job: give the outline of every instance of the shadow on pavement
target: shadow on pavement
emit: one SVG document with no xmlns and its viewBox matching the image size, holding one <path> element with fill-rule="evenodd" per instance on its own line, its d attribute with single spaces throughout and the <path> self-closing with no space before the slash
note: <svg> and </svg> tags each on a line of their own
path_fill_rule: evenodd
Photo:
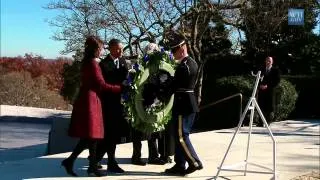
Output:
<svg viewBox="0 0 320 180">
<path fill-rule="evenodd" d="M 1 167 L 0 163 L 0 174 L 2 174 L 2 178 L 6 180 L 28 179 L 45 178 L 50 178 L 50 179 L 62 177 L 67 177 L 71 178 L 65 171 L 61 164 L 63 158 L 50 158 L 49 156 L 41 158 L 26 160 L 22 162 L 18 161 L 7 164 L 5 169 Z M 142 177 L 138 179 L 176 179 L 178 176 L 169 176 L 163 173 L 148 171 L 132 171 L 127 170 L 124 174 L 116 174 L 107 172 L 105 165 L 104 168 L 101 170 L 104 175 L 108 177 L 113 176 L 121 176 L 125 177 L 136 176 Z M 78 158 L 75 163 L 74 167 L 74 171 L 78 176 L 83 177 L 87 177 L 87 173 L 86 171 L 88 166 L 88 162 L 86 158 Z M 126 163 L 130 163 L 130 158 L 120 158 L 116 160 L 118 160 L 119 164 Z M 191 179 L 196 177 L 190 177 Z M 198 176 L 195 178 L 199 178 Z M 205 177 L 202 178 L 205 179 Z"/>
<path fill-rule="evenodd" d="M 18 148 L 12 148 L 8 149 L 2 148 L 0 151 L 0 164 L 11 161 L 16 161 L 38 157 L 45 155 L 46 153 L 47 144 L 38 144 L 40 145 L 35 145 Z"/>
</svg>

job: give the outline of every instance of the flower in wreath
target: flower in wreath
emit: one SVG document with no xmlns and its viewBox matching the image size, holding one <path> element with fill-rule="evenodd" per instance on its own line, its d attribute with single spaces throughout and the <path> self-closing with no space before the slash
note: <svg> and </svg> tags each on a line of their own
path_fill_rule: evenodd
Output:
<svg viewBox="0 0 320 180">
<path fill-rule="evenodd" d="M 171 118 L 171 111 L 173 103 L 173 95 L 171 92 L 171 86 L 173 79 L 175 68 L 174 62 L 170 58 L 170 54 L 157 48 L 149 48 L 146 52 L 145 56 L 138 60 L 137 65 L 133 65 L 134 73 L 128 76 L 132 79 L 132 89 L 129 100 L 124 102 L 131 120 L 134 128 L 148 134 L 149 133 L 155 132 L 163 130 L 165 126 Z M 154 47 L 154 44 L 149 43 Z"/>
</svg>

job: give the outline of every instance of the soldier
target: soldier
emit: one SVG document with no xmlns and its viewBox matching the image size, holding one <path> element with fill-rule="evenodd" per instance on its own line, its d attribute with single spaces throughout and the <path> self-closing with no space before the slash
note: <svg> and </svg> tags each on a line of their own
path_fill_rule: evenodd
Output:
<svg viewBox="0 0 320 180">
<path fill-rule="evenodd" d="M 196 84 L 197 72 L 198 66 L 194 59 L 193 59 L 188 55 L 186 42 L 184 38 L 179 34 L 173 31 L 168 38 L 169 42 L 169 46 L 174 57 L 178 64 L 176 69 L 172 86 L 172 91 L 175 97 L 174 100 L 172 116 L 172 121 L 174 129 L 175 141 L 175 154 L 174 158 L 175 164 L 174 166 L 170 168 L 165 170 L 165 173 L 184 176 L 184 175 L 189 174 L 197 170 L 201 170 L 203 166 L 193 147 L 193 146 L 189 138 L 189 135 L 192 129 L 193 124 L 199 111 L 198 105 L 195 97 L 194 90 Z M 186 170 L 186 161 L 188 163 L 188 167 Z"/>
</svg>

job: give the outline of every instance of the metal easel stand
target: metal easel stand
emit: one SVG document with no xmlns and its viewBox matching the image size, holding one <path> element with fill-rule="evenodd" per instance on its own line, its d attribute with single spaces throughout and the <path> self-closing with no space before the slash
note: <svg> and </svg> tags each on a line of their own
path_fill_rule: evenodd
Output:
<svg viewBox="0 0 320 180">
<path fill-rule="evenodd" d="M 259 72 L 256 74 L 251 74 L 256 77 L 255 85 L 253 90 L 252 95 L 248 103 L 245 108 L 245 109 L 240 118 L 240 120 L 236 130 L 232 138 L 227 150 L 219 167 L 218 166 L 218 171 L 214 179 L 218 179 L 220 171 L 225 171 L 244 172 L 245 177 L 247 172 L 252 173 L 273 174 L 273 177 L 270 179 L 276 180 L 276 142 L 273 135 L 259 106 L 257 102 L 255 97 L 260 79 L 261 71 L 257 71 Z M 260 117 L 268 131 L 273 143 L 273 169 L 268 168 L 264 166 L 253 163 L 250 163 L 248 160 L 250 145 L 250 139 L 252 131 L 252 127 L 255 109 L 256 109 Z M 225 160 L 229 152 L 231 146 L 243 123 L 245 117 L 249 109 L 250 111 L 250 119 L 248 137 L 246 153 L 246 157 L 244 161 L 236 164 L 227 166 L 223 166 Z M 253 171 L 247 170 L 247 165 L 251 165 L 262 168 L 269 170 L 267 171 Z M 232 169 L 240 166 L 244 166 L 244 169 Z"/>
</svg>

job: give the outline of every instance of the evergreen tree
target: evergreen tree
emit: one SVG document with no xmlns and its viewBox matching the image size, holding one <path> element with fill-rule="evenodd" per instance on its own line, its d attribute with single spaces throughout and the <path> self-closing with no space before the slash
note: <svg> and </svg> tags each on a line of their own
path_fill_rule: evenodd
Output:
<svg viewBox="0 0 320 180">
<path fill-rule="evenodd" d="M 320 48 L 320 39 L 319 35 L 315 35 L 312 31 L 318 23 L 316 18 L 319 13 L 319 5 L 316 1 L 312 0 L 301 1 L 297 0 L 287 1 L 250 1 L 251 7 L 241 11 L 244 19 L 242 28 L 245 33 L 246 39 L 242 44 L 243 46 L 243 53 L 245 54 L 247 59 L 251 60 L 254 66 L 260 66 L 266 56 L 273 56 L 276 62 L 284 73 L 299 74 L 311 74 L 316 72 L 319 68 L 319 64 L 320 54 L 318 49 Z M 292 26 L 288 25 L 288 8 L 304 9 L 304 26 Z"/>
<path fill-rule="evenodd" d="M 83 58 L 83 53 L 81 50 L 77 50 L 74 56 L 73 57 L 74 60 L 71 65 L 69 64 L 65 64 L 62 75 L 63 75 L 63 86 L 61 90 L 61 95 L 67 100 L 72 103 L 73 103 L 77 96 L 79 92 L 80 86 L 80 74 L 81 62 Z"/>
</svg>

